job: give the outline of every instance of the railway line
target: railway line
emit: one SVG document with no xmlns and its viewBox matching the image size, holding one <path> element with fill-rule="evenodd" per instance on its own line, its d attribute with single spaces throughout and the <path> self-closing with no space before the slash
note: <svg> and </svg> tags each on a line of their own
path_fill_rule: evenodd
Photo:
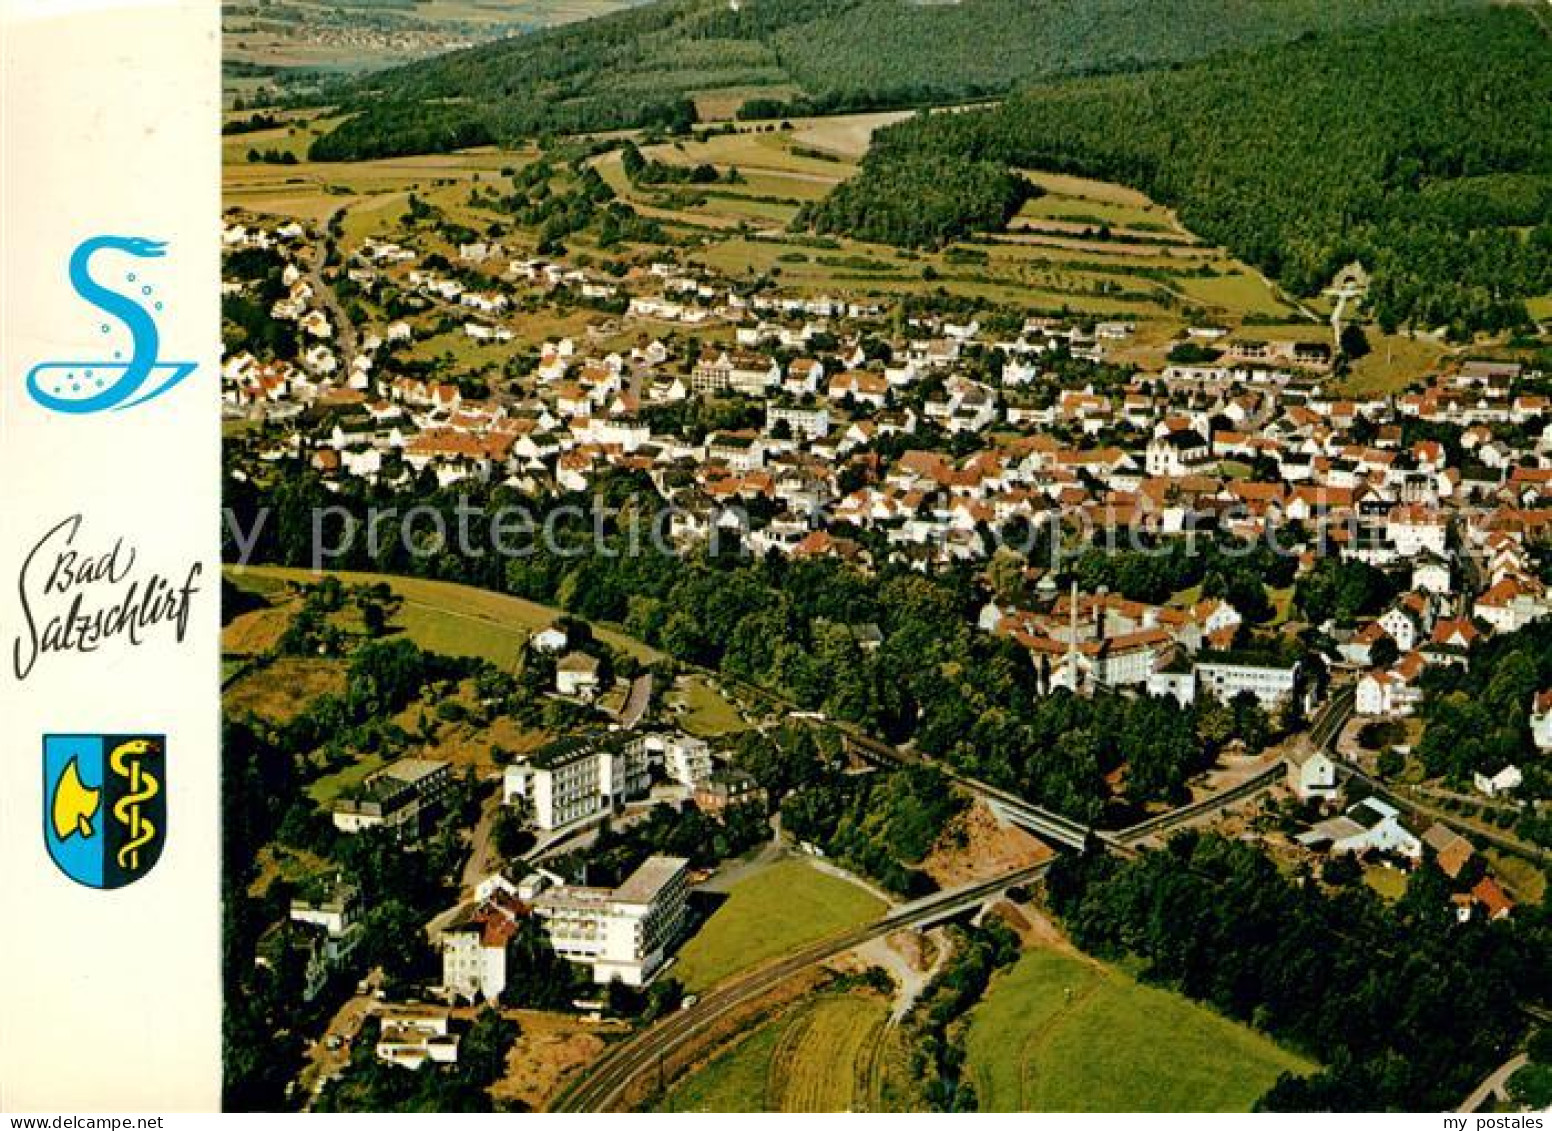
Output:
<svg viewBox="0 0 1552 1131">
<path fill-rule="evenodd" d="M 560 1097 L 550 1110 L 562 1112 L 608 1111 L 624 1100 L 631 1085 L 730 1013 L 758 999 L 798 973 L 892 931 L 939 921 L 974 908 L 1010 887 L 1036 880 L 1050 867 L 1050 860 L 993 879 L 938 893 L 901 906 L 865 926 L 810 945 L 788 957 L 752 971 L 721 988 L 707 993 L 695 1004 L 661 1020 L 610 1049 L 591 1072 Z"/>
<path fill-rule="evenodd" d="M 994 878 L 931 895 L 898 907 L 868 925 L 810 945 L 781 960 L 756 969 L 706 994 L 692 1006 L 660 1020 L 611 1048 L 595 1066 L 559 1097 L 551 1109 L 560 1112 L 608 1111 L 625 1101 L 633 1084 L 728 1015 L 763 996 L 793 976 L 871 940 L 901 929 L 928 925 L 966 912 L 1012 887 L 1041 878 L 1050 867 L 1050 860 Z M 939 766 L 951 780 L 998 808 L 1018 824 L 1055 843 L 1080 852 L 1092 847 L 1133 856 L 1140 842 L 1165 835 L 1184 824 L 1269 789 L 1282 776 L 1281 763 L 1274 763 L 1239 785 L 1119 831 L 1102 831 L 1028 802 L 999 788 Z M 1353 693 L 1350 688 L 1337 692 L 1311 727 L 1310 740 L 1322 748 L 1330 747 L 1353 711 Z M 912 760 L 904 751 L 846 728 L 839 728 L 853 754 L 880 764 L 900 764 Z"/>
</svg>

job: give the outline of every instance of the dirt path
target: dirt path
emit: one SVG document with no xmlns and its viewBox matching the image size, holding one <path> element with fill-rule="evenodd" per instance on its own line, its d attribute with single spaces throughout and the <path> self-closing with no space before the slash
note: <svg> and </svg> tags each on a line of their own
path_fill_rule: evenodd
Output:
<svg viewBox="0 0 1552 1131">
<path fill-rule="evenodd" d="M 1076 991 L 1068 987 L 1064 1004 L 1048 1018 L 1025 1039 L 1020 1048 L 1020 1065 L 1019 1074 L 1020 1106 L 1027 1109 L 1031 1106 L 1029 1100 L 1032 1092 L 1031 1081 L 1037 1069 L 1030 1059 L 1036 1057 L 1062 1024 L 1068 1020 L 1071 1014 L 1082 1009 L 1103 984 L 1104 975 L 1099 969 L 1088 971 L 1089 977 Z"/>
<path fill-rule="evenodd" d="M 924 967 L 913 962 L 902 946 L 902 936 L 911 932 L 899 932 L 893 935 L 874 938 L 851 952 L 865 964 L 884 968 L 894 979 L 898 986 L 889 1018 L 889 1025 L 899 1024 L 927 986 L 940 970 L 947 958 L 949 947 L 937 939 L 933 961 Z"/>
<path fill-rule="evenodd" d="M 499 786 L 482 804 L 480 817 L 471 835 L 471 852 L 461 874 L 461 885 L 466 895 L 472 895 L 474 889 L 492 870 L 492 865 L 495 858 L 492 840 L 493 827 L 501 807 L 501 790 Z"/>
<path fill-rule="evenodd" d="M 740 882 L 766 870 L 774 864 L 790 856 L 776 842 L 767 842 L 752 856 L 733 861 L 725 865 L 714 875 L 699 886 L 697 890 L 724 894 Z"/>
<path fill-rule="evenodd" d="M 327 1081 L 344 1070 L 351 1058 L 351 1046 L 368 1016 L 373 1012 L 376 1004 L 371 993 L 355 995 L 342 1005 L 330 1021 L 323 1034 L 308 1047 L 307 1054 L 308 1063 L 301 1076 L 309 1092 L 309 1097 L 303 1109 L 309 1107 Z M 375 984 L 376 971 L 368 979 L 369 984 Z"/>
</svg>

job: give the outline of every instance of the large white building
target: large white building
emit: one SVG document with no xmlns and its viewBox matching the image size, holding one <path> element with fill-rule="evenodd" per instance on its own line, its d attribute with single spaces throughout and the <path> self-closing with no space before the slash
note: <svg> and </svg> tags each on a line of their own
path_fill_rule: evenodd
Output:
<svg viewBox="0 0 1552 1131">
<path fill-rule="evenodd" d="M 1265 709 L 1273 710 L 1285 704 L 1292 698 L 1297 681 L 1298 664 L 1220 655 L 1209 657 L 1205 655 L 1195 665 L 1197 688 L 1227 703 L 1245 691 L 1253 694 Z"/>
<path fill-rule="evenodd" d="M 830 426 L 829 412 L 827 408 L 809 408 L 790 406 L 768 406 L 767 411 L 767 429 L 772 429 L 779 423 L 785 422 L 793 436 L 811 440 L 823 438 L 829 434 Z"/>
<path fill-rule="evenodd" d="M 402 758 L 365 779 L 357 790 L 335 802 L 331 814 L 334 825 L 342 832 L 353 833 L 379 826 L 390 828 L 400 835 L 417 836 L 422 815 L 440 801 L 453 784 L 451 765 L 447 761 L 434 759 Z"/>
<path fill-rule="evenodd" d="M 709 744 L 705 740 L 681 733 L 666 734 L 648 734 L 636 739 L 633 744 L 639 745 L 649 761 L 661 765 L 665 777 L 677 784 L 692 788 L 710 778 L 713 768 Z"/>
<path fill-rule="evenodd" d="M 1297 686 L 1298 666 L 1295 661 L 1287 664 L 1224 653 L 1204 653 L 1202 658 L 1190 664 L 1178 652 L 1165 663 L 1155 667 L 1145 680 L 1149 695 L 1174 697 L 1182 706 L 1192 704 L 1199 694 L 1209 694 L 1226 704 L 1245 692 L 1254 695 L 1263 708 L 1270 711 L 1280 708 L 1291 699 Z"/>
<path fill-rule="evenodd" d="M 535 826 L 545 832 L 605 813 L 624 800 L 645 794 L 650 784 L 649 753 L 641 743 L 621 741 L 607 736 L 566 738 L 548 744 L 523 761 L 509 766 L 504 770 L 503 797 L 507 805 L 524 798 L 532 805 Z"/>
<path fill-rule="evenodd" d="M 567 960 L 590 966 L 595 983 L 606 984 L 617 978 L 628 986 L 643 986 L 656 974 L 683 933 L 688 885 L 688 860 L 653 855 L 616 889 L 570 886 L 556 887 L 539 895 L 534 904 L 556 953 Z"/>
</svg>

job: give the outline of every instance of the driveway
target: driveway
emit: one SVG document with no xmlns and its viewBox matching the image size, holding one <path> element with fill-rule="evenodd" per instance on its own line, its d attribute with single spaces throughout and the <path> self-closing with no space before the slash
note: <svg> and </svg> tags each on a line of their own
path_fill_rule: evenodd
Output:
<svg viewBox="0 0 1552 1131">
<path fill-rule="evenodd" d="M 1529 1061 L 1527 1055 L 1521 1054 L 1509 1059 L 1479 1085 L 1457 1110 L 1461 1113 L 1475 1112 L 1492 1098 L 1507 1098 L 1507 1083 L 1510 1078 Z"/>
</svg>

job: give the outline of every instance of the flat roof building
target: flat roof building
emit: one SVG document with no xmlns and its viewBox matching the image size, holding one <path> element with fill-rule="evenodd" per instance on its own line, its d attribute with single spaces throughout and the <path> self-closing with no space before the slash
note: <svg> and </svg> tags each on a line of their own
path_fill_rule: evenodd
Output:
<svg viewBox="0 0 1552 1131">
<path fill-rule="evenodd" d="M 595 983 L 606 984 L 617 978 L 627 985 L 640 986 L 651 981 L 683 934 L 688 892 L 688 859 L 653 855 L 615 889 L 566 885 L 544 892 L 535 900 L 534 909 L 542 920 L 554 951 L 568 960 L 591 967 Z"/>
</svg>

